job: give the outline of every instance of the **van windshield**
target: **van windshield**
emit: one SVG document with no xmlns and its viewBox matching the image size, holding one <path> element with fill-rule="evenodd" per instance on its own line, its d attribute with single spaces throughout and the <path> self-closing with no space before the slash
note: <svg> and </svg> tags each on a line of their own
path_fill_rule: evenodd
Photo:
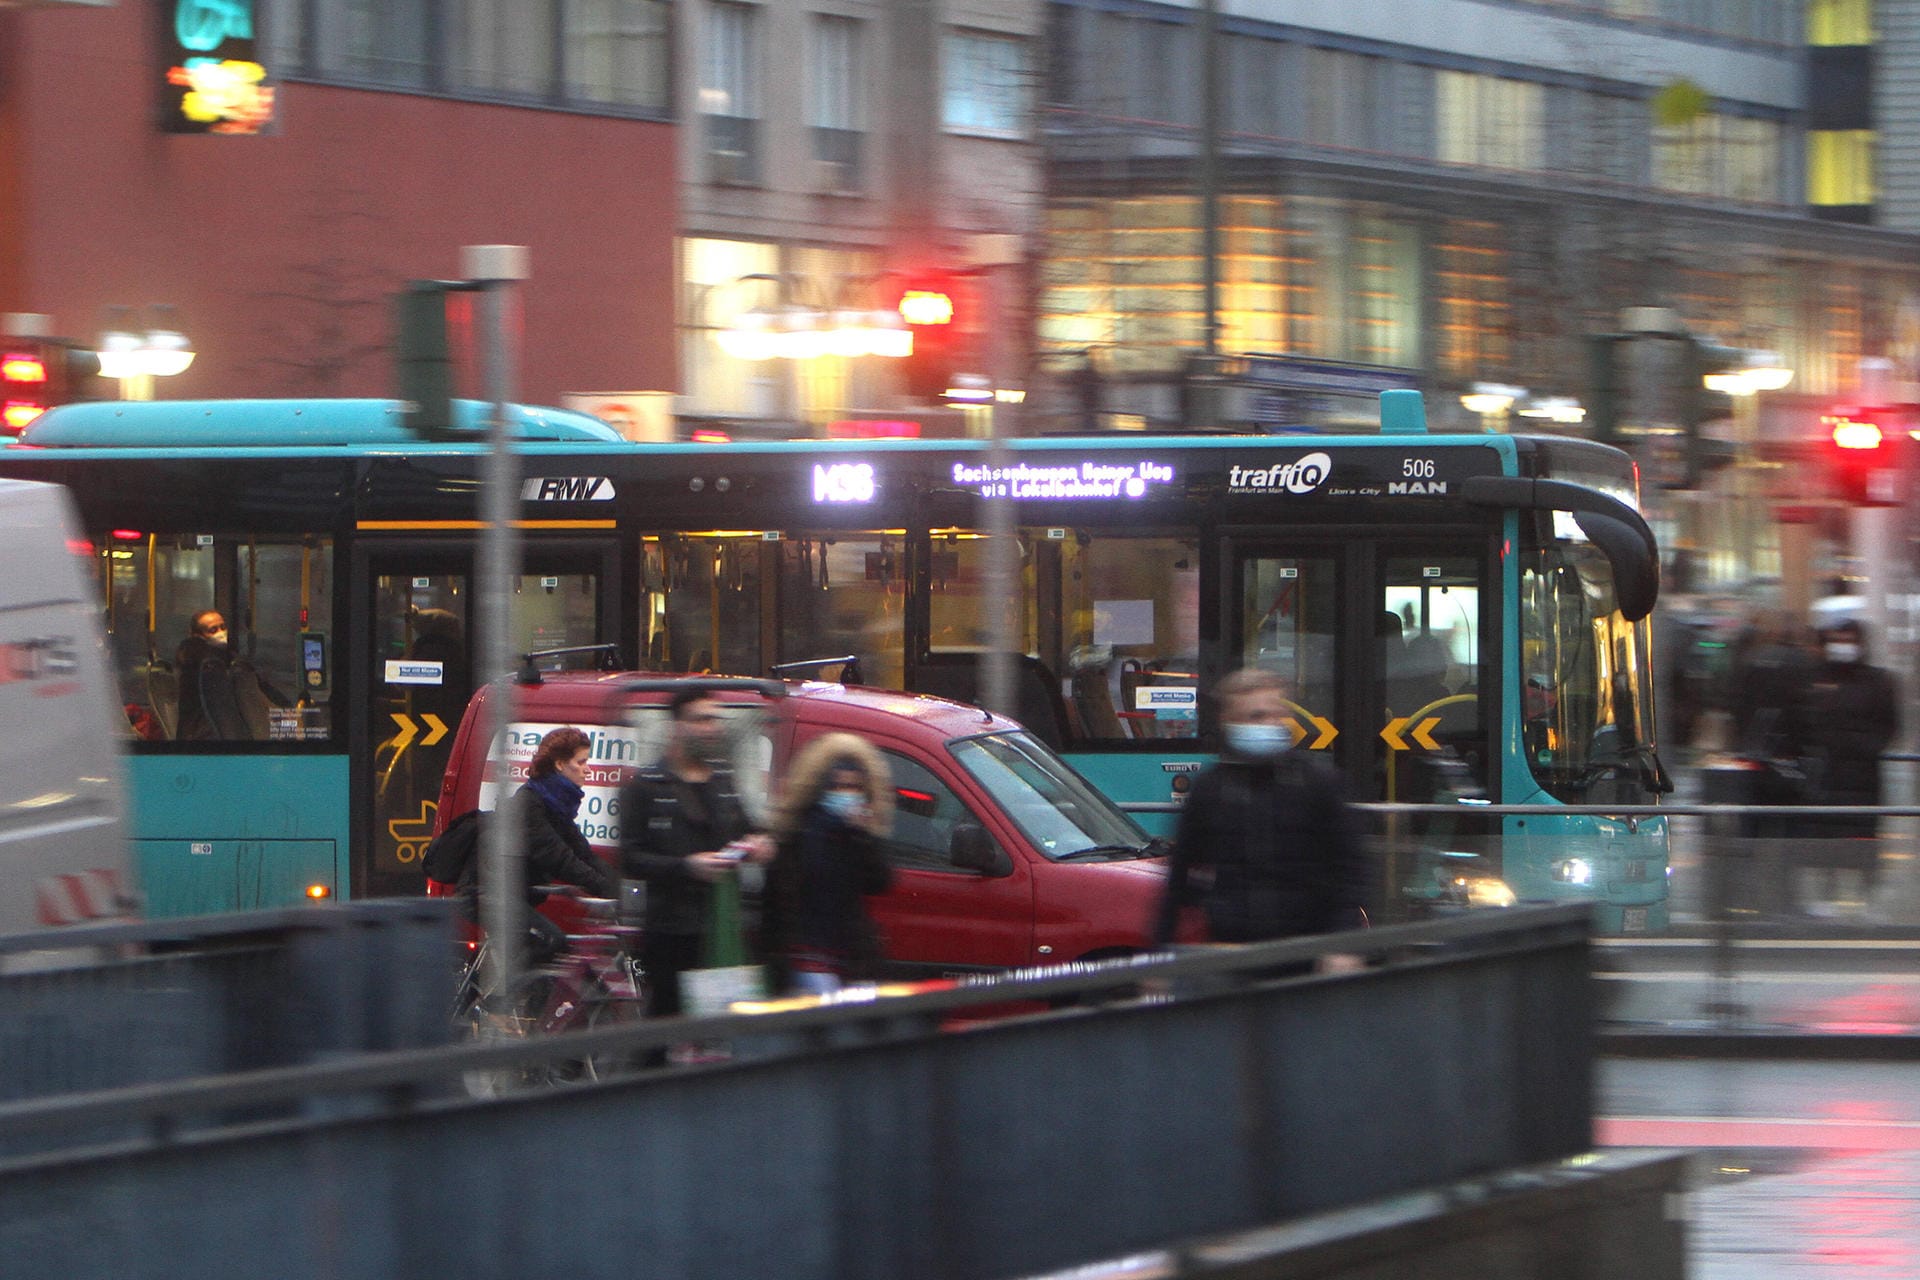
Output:
<svg viewBox="0 0 1920 1280">
<path fill-rule="evenodd" d="M 986 790 L 1020 829 L 1036 850 L 1052 861 L 1083 857 L 1125 858 L 1157 856 L 1160 849 L 1140 827 L 1042 743 L 1024 732 L 989 735 L 955 742 L 950 749 L 963 768 Z"/>
</svg>

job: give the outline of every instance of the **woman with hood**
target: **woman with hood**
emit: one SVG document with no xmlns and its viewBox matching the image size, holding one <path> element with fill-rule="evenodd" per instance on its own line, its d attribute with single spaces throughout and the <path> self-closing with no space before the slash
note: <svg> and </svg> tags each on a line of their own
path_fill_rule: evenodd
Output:
<svg viewBox="0 0 1920 1280">
<path fill-rule="evenodd" d="M 761 937 L 772 989 L 802 994 L 828 994 L 848 981 L 874 977 L 883 957 L 863 899 L 887 890 L 893 877 L 880 843 L 890 829 L 893 799 L 889 771 L 880 753 L 857 735 L 833 732 L 811 742 L 796 757 L 772 829 L 778 849 L 768 869 Z"/>
</svg>

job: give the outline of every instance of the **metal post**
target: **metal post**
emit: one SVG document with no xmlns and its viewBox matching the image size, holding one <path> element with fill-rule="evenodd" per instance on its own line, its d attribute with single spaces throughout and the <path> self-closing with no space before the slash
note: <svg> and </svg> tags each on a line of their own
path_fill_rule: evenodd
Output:
<svg viewBox="0 0 1920 1280">
<path fill-rule="evenodd" d="M 1200 17 L 1200 37 L 1202 65 L 1201 132 L 1199 154 L 1199 181 L 1201 212 L 1204 327 L 1203 337 L 1208 376 L 1213 374 L 1212 361 L 1219 351 L 1218 288 L 1218 195 L 1220 81 L 1218 63 L 1218 0 L 1204 0 Z"/>
<path fill-rule="evenodd" d="M 520 550 L 514 521 L 518 495 L 518 463 L 508 417 L 514 379 L 508 329 L 512 285 L 528 277 L 528 252 L 525 246 L 485 245 L 462 248 L 463 276 L 479 285 L 479 332 L 483 343 L 486 393 L 491 405 L 488 428 L 489 453 L 482 493 L 483 534 L 479 550 L 478 595 L 478 668 L 492 684 L 487 729 L 493 755 L 504 760 L 504 737 L 514 718 L 511 612 L 514 581 L 519 572 Z M 480 881 L 482 922 L 487 934 L 492 965 L 489 988 L 506 999 L 522 966 L 518 915 L 524 908 L 524 850 L 508 795 L 508 777 L 501 776 L 495 818 L 484 832 Z"/>
<path fill-rule="evenodd" d="M 1011 718 L 1016 717 L 1015 653 L 1024 652 L 1018 619 L 1024 598 L 1018 583 L 1018 548 L 1014 515 L 1016 499 L 1009 492 L 986 500 L 985 526 L 988 537 L 982 578 L 988 621 L 987 652 L 980 667 L 982 706 Z M 994 475 L 1003 475 L 1012 462 L 1007 445 L 1011 414 L 1017 411 L 1016 403 L 1003 399 L 1005 353 L 995 349 L 989 364 L 993 371 L 994 398 L 988 402 L 989 448 L 988 466 Z M 1001 295 L 1008 283 L 1004 269 L 989 269 L 984 272 L 989 289 L 995 297 L 994 315 L 1010 313 Z"/>
</svg>

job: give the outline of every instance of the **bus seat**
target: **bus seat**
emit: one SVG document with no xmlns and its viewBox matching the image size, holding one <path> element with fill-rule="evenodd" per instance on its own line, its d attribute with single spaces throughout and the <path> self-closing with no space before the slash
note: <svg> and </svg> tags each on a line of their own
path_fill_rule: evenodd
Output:
<svg viewBox="0 0 1920 1280">
<path fill-rule="evenodd" d="M 1058 750 L 1064 745 L 1068 714 L 1057 681 L 1046 665 L 1030 655 L 1016 653 L 1014 679 L 1015 718 L 1041 741 Z M 977 705 L 980 701 L 978 655 L 973 653 L 935 653 L 913 665 L 909 690 Z"/>
<path fill-rule="evenodd" d="M 1123 727 L 1116 710 L 1106 671 L 1102 667 L 1096 666 L 1075 670 L 1071 679 L 1074 700 L 1087 734 L 1094 739 L 1116 740 L 1130 736 Z"/>
<path fill-rule="evenodd" d="M 177 674 L 169 663 L 156 659 L 145 667 L 145 680 L 148 703 L 167 740 L 174 740 L 177 734 L 179 691 Z"/>
</svg>

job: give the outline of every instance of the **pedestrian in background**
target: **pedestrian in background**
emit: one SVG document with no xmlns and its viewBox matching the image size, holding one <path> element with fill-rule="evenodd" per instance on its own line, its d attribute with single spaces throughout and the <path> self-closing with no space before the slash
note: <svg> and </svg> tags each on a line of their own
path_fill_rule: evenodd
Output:
<svg viewBox="0 0 1920 1280">
<path fill-rule="evenodd" d="M 678 1015 L 683 1009 L 680 974 L 701 965 L 703 943 L 712 917 L 712 884 L 737 872 L 736 851 L 760 863 L 772 857 L 773 843 L 764 835 L 751 834 L 752 824 L 736 792 L 728 762 L 728 743 L 724 714 L 718 701 L 699 687 L 678 690 L 670 700 L 671 736 L 661 763 L 638 770 L 621 795 L 622 862 L 627 876 L 647 882 L 642 962 L 649 978 L 649 1015 Z"/>
<path fill-rule="evenodd" d="M 1175 935 L 1180 909 L 1193 905 L 1203 908 L 1213 941 L 1245 943 L 1364 927 L 1374 877 L 1338 772 L 1307 753 L 1293 751 L 1285 682 L 1276 673 L 1249 667 L 1227 676 L 1215 689 L 1225 739 L 1220 761 L 1199 776 L 1183 809 L 1170 858 L 1167 889 L 1153 932 L 1157 945 L 1166 945 Z M 1358 968 L 1358 956 L 1323 956 L 1324 971 Z"/>
<path fill-rule="evenodd" d="M 1880 757 L 1900 731 L 1897 684 L 1889 673 L 1869 664 L 1865 631 L 1859 622 L 1847 618 L 1822 631 L 1820 664 L 1812 669 L 1796 706 L 1792 729 L 1806 760 L 1809 804 L 1875 806 L 1882 803 Z M 1832 914 L 1844 899 L 1864 904 L 1872 898 L 1878 867 L 1877 814 L 1802 818 L 1795 835 L 1816 844 L 1803 845 L 1803 863 L 1816 873 L 1805 902 L 1809 914 Z M 1843 893 L 1843 877 L 1858 880 L 1857 897 Z"/>
<path fill-rule="evenodd" d="M 893 875 L 880 844 L 890 828 L 893 796 L 889 772 L 881 754 L 857 735 L 833 732 L 811 741 L 793 761 L 782 804 L 772 825 L 778 849 L 768 868 L 762 935 L 771 991 L 827 995 L 849 982 L 877 977 L 883 955 L 864 900 L 889 888 Z"/>
</svg>

